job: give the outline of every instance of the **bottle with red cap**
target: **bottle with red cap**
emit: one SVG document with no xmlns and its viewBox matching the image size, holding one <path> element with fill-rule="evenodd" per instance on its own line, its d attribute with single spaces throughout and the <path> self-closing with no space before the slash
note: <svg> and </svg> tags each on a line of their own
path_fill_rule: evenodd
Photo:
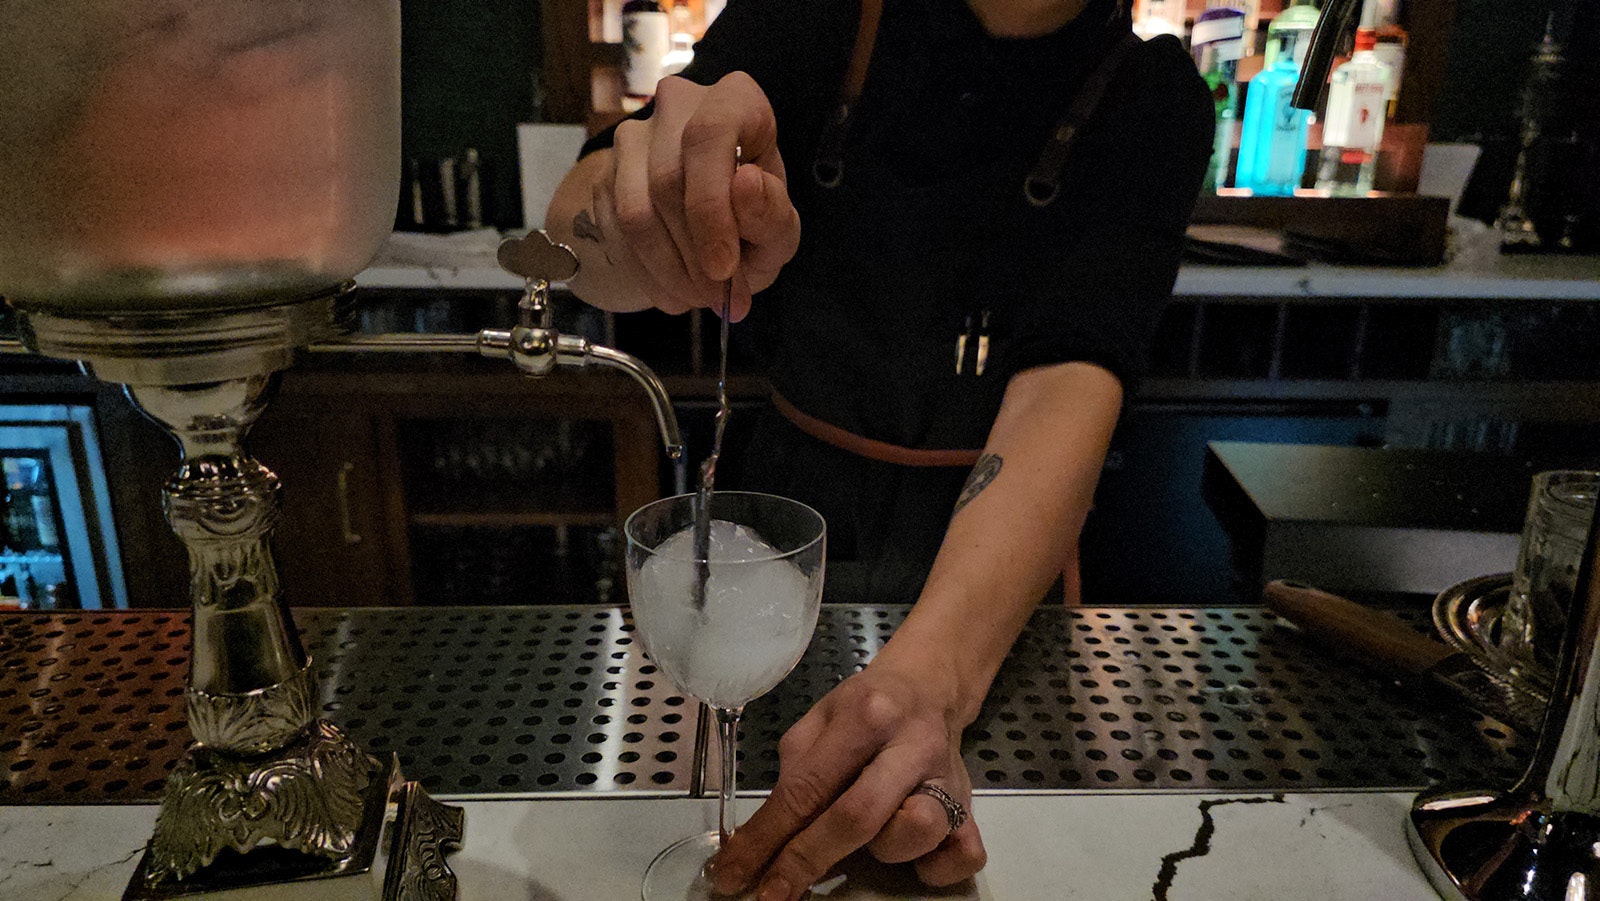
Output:
<svg viewBox="0 0 1600 901">
<path fill-rule="evenodd" d="M 1387 115 L 1393 71 L 1374 51 L 1377 43 L 1377 32 L 1368 26 L 1357 30 L 1355 52 L 1351 59 L 1334 70 L 1330 77 L 1326 109 L 1323 118 L 1323 146 L 1316 185 L 1317 189 L 1333 196 L 1364 196 L 1372 190 L 1377 158 Z"/>
</svg>

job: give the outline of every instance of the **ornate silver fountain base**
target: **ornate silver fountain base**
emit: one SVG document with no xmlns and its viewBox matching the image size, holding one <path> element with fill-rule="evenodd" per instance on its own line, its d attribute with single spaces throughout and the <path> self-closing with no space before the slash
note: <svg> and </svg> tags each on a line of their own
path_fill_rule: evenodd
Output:
<svg viewBox="0 0 1600 901">
<path fill-rule="evenodd" d="M 400 777 L 397 760 L 381 763 L 326 721 L 314 719 L 311 667 L 280 594 L 269 538 L 278 516 L 279 479 L 245 451 L 245 435 L 266 404 L 276 377 L 306 345 L 331 335 L 343 289 L 334 289 L 252 308 L 77 316 L 24 310 L 23 339 L 41 354 L 79 361 L 102 380 L 121 383 L 134 405 L 178 440 L 180 465 L 161 491 L 165 516 L 190 557 L 193 644 L 187 696 L 189 726 L 197 742 L 169 779 L 155 829 L 124 898 L 138 901 L 204 896 L 229 901 L 452 901 L 457 885 L 443 857 L 462 840 L 463 811 L 438 804 Z"/>
<path fill-rule="evenodd" d="M 456 897 L 456 880 L 445 861 L 446 852 L 463 841 L 464 812 L 432 800 L 417 783 L 403 781 L 395 758 L 383 763 L 363 751 L 331 724 L 318 720 L 301 740 L 275 753 L 247 760 L 196 746 L 171 775 L 155 831 L 125 893 L 123 901 L 155 901 L 193 897 L 239 901 L 445 901 Z"/>
</svg>

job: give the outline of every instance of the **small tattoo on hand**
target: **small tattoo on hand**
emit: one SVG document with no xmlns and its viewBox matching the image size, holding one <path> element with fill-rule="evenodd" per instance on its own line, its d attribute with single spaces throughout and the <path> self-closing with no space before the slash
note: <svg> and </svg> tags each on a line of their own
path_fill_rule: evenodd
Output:
<svg viewBox="0 0 1600 901">
<path fill-rule="evenodd" d="M 603 232 L 588 210 L 581 210 L 574 216 L 573 225 L 574 235 L 579 238 L 597 243 L 604 243 L 604 236 Z"/>
<path fill-rule="evenodd" d="M 611 257 L 605 243 L 605 235 L 602 228 L 588 209 L 580 209 L 573 219 L 572 226 L 575 237 L 595 244 L 601 248 L 608 264 L 614 265 L 615 261 Z M 600 203 L 600 191 L 598 187 L 593 191 L 596 204 Z"/>
<path fill-rule="evenodd" d="M 984 454 L 979 459 L 964 485 L 952 515 L 959 512 L 991 483 L 1001 470 L 1004 460 L 997 454 Z"/>
</svg>

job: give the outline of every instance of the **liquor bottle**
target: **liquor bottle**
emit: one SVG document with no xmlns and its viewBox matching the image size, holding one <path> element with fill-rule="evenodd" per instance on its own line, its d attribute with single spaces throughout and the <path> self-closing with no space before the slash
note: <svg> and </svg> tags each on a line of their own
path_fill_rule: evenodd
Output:
<svg viewBox="0 0 1600 901">
<path fill-rule="evenodd" d="M 1320 13 L 1315 0 L 1291 0 L 1290 5 L 1271 21 L 1268 27 L 1263 62 L 1263 70 L 1272 67 L 1286 37 L 1293 36 L 1297 65 L 1302 63 L 1310 44 L 1310 35 L 1317 24 Z"/>
<path fill-rule="evenodd" d="M 1387 111 L 1387 116 L 1392 119 L 1399 94 L 1409 36 L 1399 24 L 1398 0 L 1371 0 L 1374 7 L 1373 26 L 1376 37 L 1374 52 L 1378 58 L 1390 67 L 1391 73 Z"/>
<path fill-rule="evenodd" d="M 43 550 L 53 552 L 59 551 L 60 540 L 56 522 L 55 510 L 50 493 L 46 491 L 41 491 L 32 495 L 31 502 L 34 529 L 38 540 L 38 547 Z"/>
<path fill-rule="evenodd" d="M 1365 196 L 1372 188 L 1376 161 L 1386 119 L 1391 71 L 1375 54 L 1376 34 L 1372 28 L 1358 28 L 1354 56 L 1331 73 L 1326 110 L 1323 119 L 1323 146 L 1316 187 L 1333 196 Z"/>
<path fill-rule="evenodd" d="M 38 482 L 40 467 L 36 459 L 25 457 L 11 457 L 4 461 L 5 503 L 3 511 L 5 540 L 5 546 L 14 552 L 23 553 L 41 548 L 40 537 L 35 518 L 36 514 L 35 498 L 40 494 Z"/>
<path fill-rule="evenodd" d="M 1292 107 L 1291 100 L 1300 75 L 1303 43 L 1309 40 L 1309 31 L 1284 29 L 1277 34 L 1280 49 L 1271 65 L 1250 81 L 1246 97 L 1235 183 L 1237 187 L 1250 189 L 1255 195 L 1290 196 L 1300 185 L 1304 171 L 1310 112 Z"/>
<path fill-rule="evenodd" d="M 623 0 L 601 0 L 601 14 L 598 39 L 602 42 L 612 44 L 619 44 L 623 41 L 622 18 Z"/>
<path fill-rule="evenodd" d="M 709 29 L 712 24 L 725 8 L 726 0 L 705 0 L 702 7 L 703 25 L 702 34 L 705 29 Z"/>
<path fill-rule="evenodd" d="M 1133 26 L 1134 33 L 1143 40 L 1165 34 L 1176 36 L 1181 39 L 1184 35 L 1182 5 L 1176 0 L 1144 0 Z"/>
<path fill-rule="evenodd" d="M 1258 48 L 1258 36 L 1260 28 L 1260 0 L 1231 0 L 1230 5 L 1242 11 L 1244 15 L 1244 33 L 1241 51 L 1242 56 L 1246 57 L 1256 55 Z"/>
<path fill-rule="evenodd" d="M 670 23 L 668 13 L 657 0 L 627 0 L 623 7 L 624 83 L 627 98 L 639 105 L 653 96 L 657 83 L 662 76 L 662 62 L 670 47 Z"/>
<path fill-rule="evenodd" d="M 662 59 L 662 77 L 678 74 L 692 61 L 694 53 L 693 48 L 694 43 L 692 13 L 685 0 L 678 0 L 673 5 L 670 16 L 671 28 L 669 49 Z"/>
<path fill-rule="evenodd" d="M 1503 253 L 1533 252 L 1545 249 L 1545 238 L 1536 224 L 1532 209 L 1539 206 L 1537 195 L 1552 193 L 1536 191 L 1538 179 L 1530 177 L 1530 170 L 1538 171 L 1532 164 L 1549 138 L 1548 132 L 1564 132 L 1566 123 L 1556 115 L 1563 107 L 1574 106 L 1561 90 L 1565 65 L 1565 49 L 1555 36 L 1555 15 L 1548 16 L 1543 39 L 1532 59 L 1528 78 L 1524 85 L 1519 105 L 1520 143 L 1506 203 L 1502 207 L 1494 225 L 1500 236 L 1500 248 Z"/>
<path fill-rule="evenodd" d="M 1208 7 L 1196 21 L 1191 32 L 1191 51 L 1201 75 L 1211 89 L 1215 106 L 1216 136 L 1213 152 L 1205 177 L 1204 190 L 1215 190 L 1225 185 L 1231 160 L 1238 99 L 1237 71 L 1238 61 L 1244 54 L 1244 39 L 1245 12 L 1228 0 L 1208 0 Z"/>
</svg>

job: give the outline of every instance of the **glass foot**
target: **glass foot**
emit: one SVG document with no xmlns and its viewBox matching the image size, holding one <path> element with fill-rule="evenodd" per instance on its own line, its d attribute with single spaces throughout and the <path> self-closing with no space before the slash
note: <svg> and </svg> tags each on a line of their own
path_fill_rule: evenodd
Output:
<svg viewBox="0 0 1600 901">
<path fill-rule="evenodd" d="M 922 886 L 909 864 L 881 864 L 863 851 L 845 858 L 827 878 L 812 886 L 804 898 L 833 901 L 978 901 L 981 896 L 976 881 L 969 879 L 955 885 L 937 889 Z M 660 852 L 646 871 L 642 893 L 642 901 L 753 901 L 754 894 L 724 895 L 715 894 L 703 874 L 705 864 L 719 849 L 719 834 L 713 831 L 681 839 Z"/>
<path fill-rule="evenodd" d="M 657 855 L 646 870 L 642 890 L 641 901 L 738 901 L 738 896 L 721 895 L 714 892 L 704 873 L 704 866 L 720 847 L 718 832 L 713 831 L 687 837 L 672 844 Z"/>
</svg>

